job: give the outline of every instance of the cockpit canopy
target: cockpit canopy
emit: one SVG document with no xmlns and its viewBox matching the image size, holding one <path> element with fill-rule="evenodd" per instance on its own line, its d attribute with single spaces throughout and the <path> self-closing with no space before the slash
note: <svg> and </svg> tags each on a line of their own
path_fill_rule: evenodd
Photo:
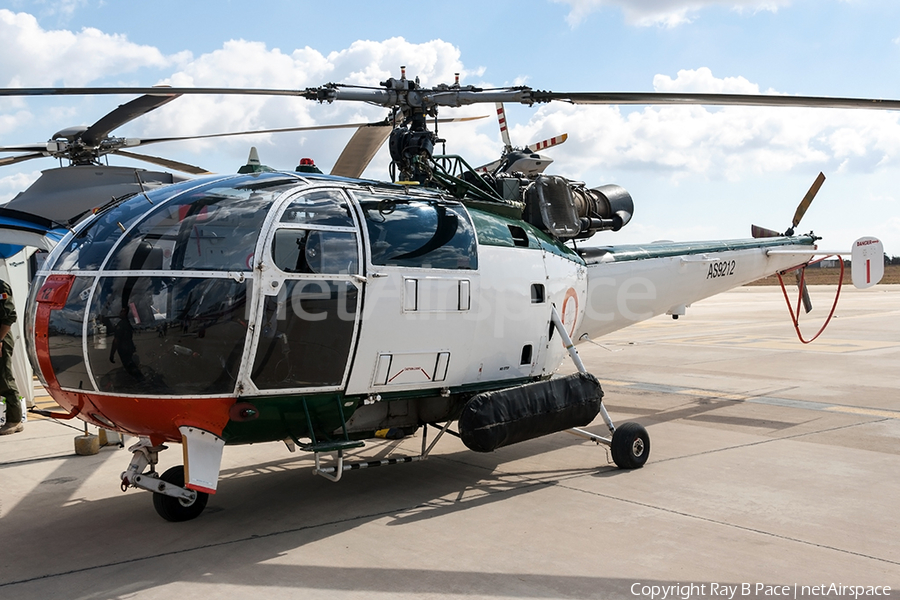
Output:
<svg viewBox="0 0 900 600">
<path fill-rule="evenodd" d="M 289 173 L 261 173 L 212 177 L 184 182 L 133 196 L 99 212 L 60 244 L 46 261 L 50 276 L 71 279 L 64 308 L 50 311 L 47 344 L 53 375 L 63 389 L 134 395 L 188 396 L 236 394 L 241 380 L 261 391 L 338 387 L 344 380 L 362 298 L 365 264 L 457 270 L 478 269 L 477 248 L 472 220 L 463 205 L 426 192 L 411 194 L 398 187 L 365 186 L 323 176 L 300 176 Z"/>
</svg>

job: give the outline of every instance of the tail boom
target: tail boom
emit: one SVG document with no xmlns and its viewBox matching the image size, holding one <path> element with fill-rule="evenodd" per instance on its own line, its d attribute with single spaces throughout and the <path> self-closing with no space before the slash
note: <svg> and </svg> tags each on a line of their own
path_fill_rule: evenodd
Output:
<svg viewBox="0 0 900 600">
<path fill-rule="evenodd" d="M 646 245 L 594 248 L 584 249 L 581 253 L 587 264 L 587 300 L 575 339 L 599 337 L 632 324 L 715 295 L 756 280 L 807 262 L 816 254 L 815 238 L 811 236 L 684 243 L 665 242 Z M 789 248 L 793 252 L 782 254 L 769 252 L 777 248 Z"/>
</svg>

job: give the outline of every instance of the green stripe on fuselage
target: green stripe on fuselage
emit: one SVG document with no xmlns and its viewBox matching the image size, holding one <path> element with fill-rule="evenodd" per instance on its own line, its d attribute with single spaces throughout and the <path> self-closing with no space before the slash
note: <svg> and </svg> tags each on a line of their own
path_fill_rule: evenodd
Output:
<svg viewBox="0 0 900 600">
<path fill-rule="evenodd" d="M 243 444 L 282 440 L 288 438 L 310 438 L 306 410 L 319 438 L 325 432 L 331 433 L 341 428 L 342 419 L 348 419 L 357 408 L 357 400 L 348 400 L 342 392 L 333 392 L 320 394 L 299 394 L 243 398 L 238 401 L 251 403 L 258 411 L 255 419 L 244 421 L 229 421 L 222 434 L 227 444 Z"/>
<path fill-rule="evenodd" d="M 475 227 L 480 245 L 542 250 L 568 259 L 583 265 L 583 261 L 574 250 L 528 223 L 520 219 L 515 219 L 467 206 Z M 526 232 L 529 246 L 520 246 L 515 243 L 510 226 L 517 227 Z"/>
<path fill-rule="evenodd" d="M 793 237 L 782 237 L 694 242 L 660 242 L 648 244 L 594 247 L 585 247 L 578 249 L 587 264 L 597 264 L 605 262 L 618 262 L 713 253 L 788 246 L 812 246 L 818 238 L 808 235 Z"/>
<path fill-rule="evenodd" d="M 364 403 L 364 395 L 347 396 L 341 391 L 327 393 L 301 393 L 266 396 L 242 397 L 237 401 L 251 404 L 258 411 L 255 419 L 244 421 L 229 421 L 222 435 L 228 445 L 236 445 L 284 440 L 290 438 L 297 440 L 310 438 L 305 410 L 309 411 L 317 442 L 342 439 L 341 428 Z M 497 381 L 477 382 L 451 388 L 448 392 L 450 397 L 459 401 L 458 406 L 460 410 L 467 399 L 478 393 L 513 387 L 539 380 L 544 377 L 529 377 Z M 436 388 L 381 393 L 379 402 L 389 402 L 399 400 L 416 400 L 427 402 L 429 398 L 442 398 L 442 389 Z M 357 432 L 350 433 L 350 439 L 366 439 L 374 436 L 374 432 Z M 458 415 L 454 413 L 448 417 L 455 420 Z"/>
</svg>

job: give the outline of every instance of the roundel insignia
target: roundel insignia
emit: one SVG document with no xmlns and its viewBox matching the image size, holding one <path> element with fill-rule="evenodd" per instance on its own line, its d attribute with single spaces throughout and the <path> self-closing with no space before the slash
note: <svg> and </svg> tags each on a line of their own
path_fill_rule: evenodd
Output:
<svg viewBox="0 0 900 600">
<path fill-rule="evenodd" d="M 578 311 L 578 299 L 576 291 L 570 287 L 567 291 L 562 305 L 561 318 L 562 322 L 565 327 L 567 332 L 571 338 L 574 334 Z"/>
<path fill-rule="evenodd" d="M 252 253 L 248 254 L 246 259 L 245 264 L 248 270 L 252 270 L 252 266 L 254 255 L 256 253 L 250 252 Z"/>
</svg>

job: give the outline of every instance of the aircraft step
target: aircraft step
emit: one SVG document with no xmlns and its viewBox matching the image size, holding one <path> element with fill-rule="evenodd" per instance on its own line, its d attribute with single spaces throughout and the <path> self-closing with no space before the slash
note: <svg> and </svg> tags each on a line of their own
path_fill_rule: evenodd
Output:
<svg viewBox="0 0 900 600">
<path fill-rule="evenodd" d="M 363 441 L 359 440 L 348 440 L 339 440 L 323 441 L 300 445 L 301 450 L 318 453 L 339 451 L 354 448 L 359 448 L 365 445 Z"/>
</svg>

